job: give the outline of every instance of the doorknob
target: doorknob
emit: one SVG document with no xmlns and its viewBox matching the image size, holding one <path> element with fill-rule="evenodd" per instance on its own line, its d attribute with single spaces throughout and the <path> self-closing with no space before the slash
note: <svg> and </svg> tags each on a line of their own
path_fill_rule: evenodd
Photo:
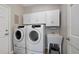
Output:
<svg viewBox="0 0 79 59">
<path fill-rule="evenodd" d="M 8 35 L 8 33 L 5 33 L 5 35 Z"/>
<path fill-rule="evenodd" d="M 74 4 L 70 4 L 71 8 Z"/>
<path fill-rule="evenodd" d="M 7 31 L 8 31 L 8 29 L 4 30 Z"/>
<path fill-rule="evenodd" d="M 70 41 L 70 38 L 65 39 L 69 41 Z"/>
</svg>

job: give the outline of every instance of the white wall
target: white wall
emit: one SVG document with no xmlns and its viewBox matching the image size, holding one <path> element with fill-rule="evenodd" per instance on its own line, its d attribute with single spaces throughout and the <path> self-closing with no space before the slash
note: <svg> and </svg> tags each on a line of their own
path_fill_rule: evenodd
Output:
<svg viewBox="0 0 79 59">
<path fill-rule="evenodd" d="M 67 34 L 67 5 L 61 5 L 61 27 L 60 32 L 62 36 L 63 34 L 64 40 L 64 46 L 63 47 L 64 53 L 67 53 L 67 40 L 66 42 Z"/>
<path fill-rule="evenodd" d="M 60 9 L 60 5 L 55 5 L 57 4 L 53 5 L 55 4 L 39 4 L 35 5 L 26 7 L 28 6 L 25 7 L 25 12 L 23 13 L 29 13 L 42 11 L 52 10 L 56 9 Z"/>
<path fill-rule="evenodd" d="M 11 8 L 12 17 L 13 23 L 14 24 L 15 24 L 14 20 L 14 16 L 17 15 L 19 16 L 19 21 L 20 19 L 19 24 L 20 26 L 22 23 L 22 16 L 24 12 L 24 8 L 21 6 L 16 4 L 12 5 L 14 4 L 8 6 L 12 7 Z"/>
</svg>

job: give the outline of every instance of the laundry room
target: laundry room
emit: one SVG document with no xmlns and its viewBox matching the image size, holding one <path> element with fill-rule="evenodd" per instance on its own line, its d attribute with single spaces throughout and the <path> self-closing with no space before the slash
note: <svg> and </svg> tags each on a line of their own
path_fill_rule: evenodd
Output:
<svg viewBox="0 0 79 59">
<path fill-rule="evenodd" d="M 79 45 L 78 41 L 79 37 L 79 33 L 78 29 L 79 29 L 77 26 L 79 25 L 78 20 L 79 10 L 78 12 L 79 8 L 79 5 L 73 4 L 0 4 L 0 54 L 78 54 L 79 52 Z M 72 22 L 71 20 L 72 18 Z"/>
</svg>

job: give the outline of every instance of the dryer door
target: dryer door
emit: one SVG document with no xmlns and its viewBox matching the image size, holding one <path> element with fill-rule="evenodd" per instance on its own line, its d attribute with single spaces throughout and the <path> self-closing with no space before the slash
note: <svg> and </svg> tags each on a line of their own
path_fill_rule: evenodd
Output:
<svg viewBox="0 0 79 59">
<path fill-rule="evenodd" d="M 21 41 L 23 38 L 23 31 L 21 29 L 17 29 L 19 30 L 16 30 L 14 35 L 16 40 L 19 41 Z"/>
<path fill-rule="evenodd" d="M 40 40 L 40 35 L 39 31 L 35 30 L 33 30 L 29 32 L 29 37 L 31 42 L 36 43 Z"/>
</svg>

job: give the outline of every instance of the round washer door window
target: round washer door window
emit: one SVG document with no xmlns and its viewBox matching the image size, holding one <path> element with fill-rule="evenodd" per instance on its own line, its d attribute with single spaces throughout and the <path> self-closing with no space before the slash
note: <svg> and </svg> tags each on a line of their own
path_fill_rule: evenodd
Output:
<svg viewBox="0 0 79 59">
<path fill-rule="evenodd" d="M 17 40 L 21 40 L 21 35 L 22 37 L 21 33 L 22 35 L 21 31 L 17 30 L 15 34 Z"/>
<path fill-rule="evenodd" d="M 37 41 L 39 36 L 38 34 L 39 33 L 35 31 L 31 31 L 29 35 L 29 36 L 32 41 Z"/>
</svg>

